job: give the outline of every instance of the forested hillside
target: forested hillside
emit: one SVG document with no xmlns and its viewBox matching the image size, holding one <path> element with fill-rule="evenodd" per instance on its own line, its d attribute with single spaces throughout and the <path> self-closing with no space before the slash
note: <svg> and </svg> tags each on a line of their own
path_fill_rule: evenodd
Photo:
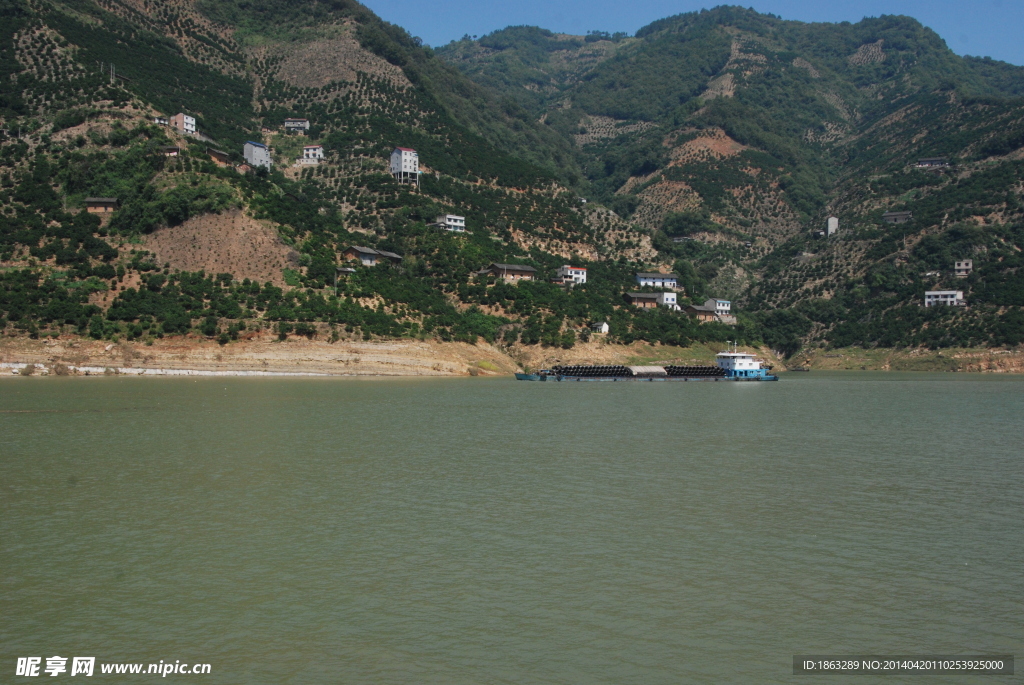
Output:
<svg viewBox="0 0 1024 685">
<path fill-rule="evenodd" d="M 1024 143 L 1024 69 L 989 59 L 956 57 L 936 34 L 909 17 L 889 16 L 848 24 L 804 24 L 729 6 L 655 21 L 632 37 L 597 33 L 570 37 L 531 27 L 511 27 L 474 41 L 463 38 L 437 51 L 478 83 L 526 102 L 539 121 L 574 144 L 587 176 L 584 192 L 651 234 L 662 256 L 692 266 L 705 293 L 735 298 L 764 325 L 768 342 L 787 352 L 805 345 L 924 345 L 1015 344 L 1021 340 L 1019 307 L 1024 304 L 1024 283 L 1018 273 L 1022 235 L 1020 160 Z M 938 311 L 920 308 L 925 289 L 964 289 L 969 307 Z M 826 241 L 815 237 L 831 214 L 840 218 L 841 231 Z M 975 271 L 968 279 L 953 279 L 953 261 L 973 258 Z M 881 217 L 888 210 L 912 210 L 913 222 L 894 226 Z M 936 170 L 916 169 L 919 158 L 943 157 L 950 165 Z"/>
<path fill-rule="evenodd" d="M 399 28 L 382 22 L 357 3 L 110 2 L 99 5 L 84 0 L 73 4 L 5 2 L 0 51 L 4 139 L 0 152 L 0 280 L 0 330 L 35 337 L 77 334 L 98 338 L 140 340 L 184 334 L 215 337 L 225 344 L 254 331 L 335 339 L 409 337 L 571 347 L 596 318 L 610 321 L 616 340 L 723 340 L 737 332 L 722 325 L 702 326 L 668 312 L 642 313 L 624 303 L 635 272 L 657 259 L 650 237 L 601 207 L 585 206 L 569 185 L 574 171 L 569 143 L 466 79 Z M 417 148 L 424 172 L 419 188 L 398 184 L 387 172 L 388 155 L 398 145 Z M 399 253 L 403 261 L 356 269 L 336 284 L 335 274 L 351 244 Z M 525 264 L 538 269 L 539 280 L 513 287 L 476 274 L 492 262 Z M 592 283 L 572 290 L 547 282 L 567 260 L 591 267 Z M 268 143 L 276 162 L 270 172 L 239 165 L 245 140 Z M 201 137 L 189 137 L 153 119 L 181 112 L 194 114 Z M 469 231 L 457 235 L 426 225 L 446 211 L 466 216 Z M 318 166 L 293 165 L 305 142 L 322 144 L 327 158 Z M 117 198 L 117 210 L 101 218 L 84 210 L 87 197 Z M 286 136 L 280 127 L 287 116 L 309 118 L 309 137 Z"/>
<path fill-rule="evenodd" d="M 590 336 L 591 322 L 609 321 L 612 341 L 760 341 L 788 354 L 808 345 L 1015 345 L 1024 336 L 1021 180 L 1024 163 L 1024 70 L 991 60 L 958 58 L 933 33 L 904 16 L 839 25 L 801 24 L 730 7 L 664 19 L 631 36 L 601 34 L 573 37 L 520 26 L 433 50 L 352 0 L 172 0 L 158 4 L 132 0 L 0 1 L 0 330 L 4 335 L 142 340 L 187 335 L 231 341 L 260 331 L 333 340 L 407 337 L 569 347 Z M 733 298 L 739 324 L 704 323 L 669 309 L 641 310 L 627 303 L 637 270 L 678 272 L 685 306 L 711 296 Z M 398 183 L 386 170 L 396 145 L 417 149 L 422 172 L 420 187 Z M 537 268 L 535 281 L 506 284 L 477 272 L 494 262 Z M 965 289 L 969 307 L 922 309 L 925 288 Z M 370 268 L 347 263 L 343 251 L 353 245 L 399 254 Z M 246 140 L 267 144 L 275 161 L 270 171 L 241 164 Z M 549 282 L 566 262 L 588 268 L 588 283 L 572 288 Z M 180 112 L 196 116 L 199 137 L 154 121 Z M 429 224 L 445 212 L 466 216 L 467 233 L 450 233 Z M 86 198 L 117 198 L 116 212 L 86 213 Z M 308 136 L 285 135 L 285 117 L 309 119 Z M 297 164 L 306 143 L 325 149 L 321 164 Z M 825 240 L 814 236 L 832 213 L 841 220 L 840 233 Z M 881 215 L 891 209 L 913 211 L 913 221 L 891 226 Z M 952 278 L 954 259 L 974 259 L 968 279 Z M 919 157 L 944 157 L 950 166 L 918 170 Z"/>
</svg>

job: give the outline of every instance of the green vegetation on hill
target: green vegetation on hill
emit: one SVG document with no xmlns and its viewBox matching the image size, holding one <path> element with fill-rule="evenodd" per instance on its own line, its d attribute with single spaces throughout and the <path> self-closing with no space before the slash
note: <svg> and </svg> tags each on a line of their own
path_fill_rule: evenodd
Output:
<svg viewBox="0 0 1024 685">
<path fill-rule="evenodd" d="M 74 13 L 63 10 L 59 5 L 39 18 L 77 48 L 76 60 L 98 77 L 98 81 L 109 80 L 109 69 L 113 64 L 116 74 L 128 79 L 119 81 L 129 92 L 169 116 L 184 110 L 196 116 L 198 128 L 228 147 L 242 144 L 251 130 L 254 114 L 252 108 L 253 91 L 251 83 L 239 77 L 226 74 L 187 59 L 175 42 L 166 37 L 133 25 L 118 16 L 84 0 L 65 4 L 74 9 Z"/>
<path fill-rule="evenodd" d="M 263 64 L 253 64 L 262 88 L 260 111 L 243 108 L 220 120 L 226 142 L 247 137 L 261 124 L 276 126 L 285 115 L 308 116 L 328 153 L 328 162 L 290 178 L 279 169 L 242 174 L 209 161 L 202 143 L 190 142 L 177 158 L 164 157 L 161 147 L 173 142 L 167 129 L 145 123 L 137 111 L 160 103 L 163 85 L 120 81 L 71 102 L 31 99 L 39 134 L 0 146 L 3 212 L 0 218 L 0 259 L 12 266 L 1 273 L 0 327 L 39 336 L 71 331 L 98 338 L 144 339 L 189 332 L 214 337 L 226 344 L 245 330 L 271 329 L 280 335 L 320 335 L 326 327 L 334 337 L 435 337 L 440 339 L 568 346 L 589 336 L 589 322 L 596 316 L 612 322 L 615 339 L 678 342 L 736 337 L 736 331 L 719 326 L 697 326 L 682 316 L 634 311 L 621 298 L 638 266 L 626 261 L 591 263 L 596 283 L 570 292 L 545 281 L 514 286 L 484 281 L 475 273 L 490 262 L 527 262 L 546 279 L 563 260 L 542 247 L 549 243 L 595 245 L 608 256 L 614 248 L 586 222 L 575 194 L 557 185 L 553 172 L 501 150 L 455 116 L 428 78 L 450 78 L 475 93 L 469 82 L 439 61 L 416 77 L 417 64 L 434 59 L 403 33 L 364 14 L 363 42 L 402 67 L 417 85 L 409 90 L 366 74 L 319 88 L 298 88 L 276 80 Z M 287 287 L 216 274 L 175 270 L 134 245 L 146 234 L 237 205 L 280 226 L 281 239 L 299 251 L 301 268 L 286 273 Z M 48 15 L 29 18 L 76 37 L 74 55 L 88 54 L 110 24 L 113 36 L 124 36 L 126 20 L 89 6 L 98 23 L 82 23 L 78 15 Z M 341 249 L 353 243 L 403 253 L 404 263 L 362 269 L 333 287 Z M 430 170 L 417 193 L 383 173 L 387 157 L 396 144 L 416 146 Z M 174 50 L 171 41 L 138 29 L 137 74 L 159 67 Z M 466 214 L 473 233 L 455 236 L 425 225 L 446 210 Z M 106 224 L 80 210 L 86 196 L 117 196 L 121 205 Z M 245 24 L 251 38 L 277 10 L 271 3 L 269 13 Z M 516 236 L 538 241 L 532 249 L 518 246 Z M 78 126 L 82 132 L 57 138 L 57 133 Z M 495 121 L 479 109 L 468 118 Z M 291 27 L 300 30 L 306 20 L 299 17 Z"/>
<path fill-rule="evenodd" d="M 1024 68 L 985 59 L 956 57 L 936 34 L 909 17 L 885 16 L 850 24 L 804 24 L 736 7 L 722 7 L 657 20 L 586 64 L 572 61 L 581 37 L 557 40 L 539 29 L 512 27 L 474 41 L 463 39 L 437 51 L 472 78 L 504 95 L 529 101 L 550 128 L 577 144 L 591 195 L 652 232 L 662 257 L 692 274 L 695 291 L 733 294 L 763 327 L 766 342 L 789 353 L 804 345 L 902 345 L 1011 344 L 1019 338 L 1017 255 L 1022 214 L 1019 162 L 1011 160 L 1024 145 Z M 965 290 L 970 309 L 938 312 L 921 309 L 924 290 L 940 287 Z M 955 167 L 939 173 L 912 169 L 918 157 L 945 156 Z M 826 242 L 812 237 L 831 213 L 841 217 L 841 233 Z M 882 223 L 881 214 L 889 209 L 911 209 L 915 221 L 898 227 Z M 952 261 L 973 257 L 976 272 L 967 280 L 952 279 Z M 612 117 L 625 131 L 588 135 L 595 117 Z M 719 132 L 746 148 L 725 152 Z M 567 79 L 566 63 L 578 68 Z M 702 152 L 698 142 L 718 151 Z"/>
<path fill-rule="evenodd" d="M 932 32 L 908 17 L 883 17 L 850 24 L 803 24 L 732 7 L 668 17 L 635 35 L 560 36 L 536 27 L 515 27 L 434 50 L 354 1 L 202 0 L 197 8 L 75 0 L 48 6 L 0 1 L 0 119 L 23 137 L 0 140 L 0 331 L 39 336 L 72 331 L 93 337 L 142 339 L 191 332 L 229 343 L 247 330 L 272 330 L 280 336 L 402 337 L 568 347 L 590 336 L 589 322 L 607 320 L 614 340 L 683 344 L 732 340 L 764 343 L 789 355 L 804 347 L 1017 345 L 1024 337 L 1024 288 L 1019 277 L 1024 241 L 1020 151 L 1024 145 L 1023 69 L 988 60 L 958 58 Z M 147 234 L 236 207 L 272 224 L 299 259 L 276 283 L 176 269 L 140 246 Z M 242 143 L 289 116 L 307 117 L 328 158 L 319 166 L 243 174 L 210 162 L 205 145 L 148 122 L 152 110 L 191 112 L 236 160 Z M 364 50 L 399 68 L 411 86 L 376 72 L 302 88 L 276 71 L 288 55 L 344 24 Z M 699 324 L 677 312 L 639 310 L 625 303 L 635 271 L 673 267 L 686 289 L 682 304 L 717 295 L 734 298 L 739 325 Z M 353 244 L 400 253 L 403 262 L 364 268 L 334 284 L 342 250 Z M 425 169 L 419 189 L 397 184 L 386 171 L 387 155 L 397 145 L 417 148 Z M 477 274 L 491 262 L 529 264 L 538 270 L 539 281 L 508 285 Z M 936 288 L 965 290 L 970 308 L 923 309 L 923 291 Z M 547 281 L 567 260 L 590 270 L 587 285 L 568 290 Z M 81 211 L 85 196 L 117 196 L 120 208 L 104 223 Z M 466 215 L 469 233 L 453 235 L 428 225 L 443 212 Z M 813 236 L 831 213 L 841 218 L 840 234 L 826 240 Z M 927 172 L 913 166 L 921 156 L 945 156 L 952 166 Z M 892 226 L 881 219 L 886 209 L 912 210 L 913 222 Z M 952 261 L 973 258 L 975 271 L 965 280 L 952 277 Z M 279 136 L 277 162 L 294 157 L 300 143 Z M 175 141 L 186 149 L 174 159 L 159 148 Z M 123 77 L 110 82 L 109 64 Z M 603 203 L 619 216 L 592 209 Z"/>
</svg>

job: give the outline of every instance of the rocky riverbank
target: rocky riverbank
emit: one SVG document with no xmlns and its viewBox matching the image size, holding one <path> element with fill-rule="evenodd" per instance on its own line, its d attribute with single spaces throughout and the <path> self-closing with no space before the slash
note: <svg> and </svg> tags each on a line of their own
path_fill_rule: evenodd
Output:
<svg viewBox="0 0 1024 685">
<path fill-rule="evenodd" d="M 561 364 L 711 364 L 723 345 L 707 344 L 683 348 L 643 343 L 620 345 L 597 340 L 566 349 L 535 346 L 504 349 L 481 342 L 475 344 L 412 340 L 332 342 L 293 337 L 283 342 L 268 333 L 222 345 L 205 338 L 188 336 L 157 339 L 150 343 L 122 341 L 115 343 L 71 336 L 36 340 L 25 337 L 0 337 L 0 368 L 5 374 L 24 373 L 27 364 L 40 374 L 71 375 L 124 374 L 128 375 L 267 376 L 469 376 L 508 375 L 522 369 L 535 370 Z M 1024 373 L 1024 349 L 999 350 L 995 349 L 907 350 L 849 348 L 829 351 L 811 350 L 782 361 L 768 349 L 740 348 L 755 353 L 775 366 L 775 370 L 859 370 Z"/>
<path fill-rule="evenodd" d="M 5 338 L 0 341 L 0 361 L 14 373 L 26 364 L 36 365 L 39 372 L 78 375 L 112 373 L 139 375 L 240 375 L 393 376 L 445 376 L 511 374 L 516 370 L 515 363 L 501 351 L 487 344 L 441 343 L 428 341 L 342 342 L 311 341 L 301 338 L 284 341 L 268 336 L 220 345 L 210 340 L 188 337 L 167 338 L 147 344 L 132 342 L 113 343 L 79 338 L 32 340 L 24 338 Z"/>
<path fill-rule="evenodd" d="M 33 373 L 63 375 L 205 375 L 270 376 L 285 375 L 340 376 L 471 376 L 510 375 L 518 370 L 543 368 L 559 364 L 588 363 L 597 364 L 712 363 L 720 346 L 703 345 L 686 348 L 646 344 L 620 345 L 597 341 L 578 344 L 571 349 L 532 347 L 501 349 L 481 341 L 477 345 L 413 340 L 332 342 L 293 337 L 284 342 L 269 334 L 220 345 L 208 339 L 190 336 L 161 338 L 148 343 L 123 341 L 115 343 L 76 337 L 65 337 L 34 340 L 24 337 L 0 337 L 0 369 L 9 374 L 22 373 L 25 365 L 33 365 Z M 768 350 L 754 350 L 777 364 Z"/>
<path fill-rule="evenodd" d="M 1008 349 L 978 348 L 951 348 L 942 350 L 877 348 L 869 350 L 858 348 L 846 348 L 831 350 L 815 350 L 802 352 L 787 360 L 788 367 L 815 370 L 871 370 L 894 371 L 955 372 L 1024 373 L 1024 349 L 1019 347 Z"/>
</svg>

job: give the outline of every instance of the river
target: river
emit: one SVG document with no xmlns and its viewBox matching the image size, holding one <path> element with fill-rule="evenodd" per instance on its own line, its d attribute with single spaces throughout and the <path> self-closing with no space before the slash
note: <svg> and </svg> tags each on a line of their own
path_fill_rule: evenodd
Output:
<svg viewBox="0 0 1024 685">
<path fill-rule="evenodd" d="M 130 677 L 135 682 L 270 683 L 714 683 L 867 682 L 862 678 L 792 676 L 794 654 L 1011 654 L 1024 638 L 1024 377 L 865 373 L 785 374 L 779 383 L 528 383 L 502 379 L 0 378 L 0 682 L 33 682 L 14 677 L 16 657 L 95 656 L 98 662 L 210 663 L 209 676 Z M 98 667 L 94 682 L 124 682 L 125 676 L 102 676 Z M 978 675 L 955 682 L 1006 682 Z M 909 675 L 884 682 L 923 682 Z"/>
</svg>

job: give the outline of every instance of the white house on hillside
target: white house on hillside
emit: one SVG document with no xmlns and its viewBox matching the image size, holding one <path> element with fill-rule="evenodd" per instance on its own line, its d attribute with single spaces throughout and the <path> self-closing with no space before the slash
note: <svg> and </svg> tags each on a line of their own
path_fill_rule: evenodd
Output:
<svg viewBox="0 0 1024 685">
<path fill-rule="evenodd" d="M 962 291 L 925 291 L 924 306 L 928 307 L 940 305 L 957 306 L 962 306 L 966 304 Z"/>
<path fill-rule="evenodd" d="M 563 265 L 557 271 L 557 277 L 564 280 L 570 280 L 575 284 L 585 284 L 587 281 L 587 268 L 575 267 L 568 265 Z"/>
<path fill-rule="evenodd" d="M 677 294 L 674 292 L 661 292 L 657 294 L 657 301 L 659 305 L 664 306 L 672 310 L 677 311 L 680 309 L 677 303 Z"/>
<path fill-rule="evenodd" d="M 309 165 L 317 165 L 320 161 L 324 159 L 324 148 L 320 145 L 308 145 L 303 147 L 303 155 L 299 162 L 300 164 Z"/>
<path fill-rule="evenodd" d="M 641 272 L 636 274 L 636 281 L 641 286 L 648 286 L 658 288 L 669 288 L 674 289 L 678 288 L 678 276 L 674 274 L 652 273 L 645 273 Z"/>
<path fill-rule="evenodd" d="M 394 149 L 391 155 L 389 170 L 398 182 L 403 183 L 408 183 L 419 186 L 419 169 L 418 154 L 414 149 L 399 147 Z"/>
<path fill-rule="evenodd" d="M 269 170 L 271 167 L 271 156 L 270 151 L 267 146 L 261 143 L 251 141 L 247 141 L 244 146 L 243 155 L 247 163 L 254 167 L 262 166 Z"/>
<path fill-rule="evenodd" d="M 188 135 L 194 135 L 196 132 L 196 119 L 193 117 L 183 113 L 179 113 L 169 118 L 170 125 L 176 128 L 182 133 Z"/>
<path fill-rule="evenodd" d="M 436 226 L 452 232 L 465 232 L 466 228 L 465 217 L 456 215 L 447 214 L 437 217 L 437 218 L 434 224 Z"/>
</svg>

